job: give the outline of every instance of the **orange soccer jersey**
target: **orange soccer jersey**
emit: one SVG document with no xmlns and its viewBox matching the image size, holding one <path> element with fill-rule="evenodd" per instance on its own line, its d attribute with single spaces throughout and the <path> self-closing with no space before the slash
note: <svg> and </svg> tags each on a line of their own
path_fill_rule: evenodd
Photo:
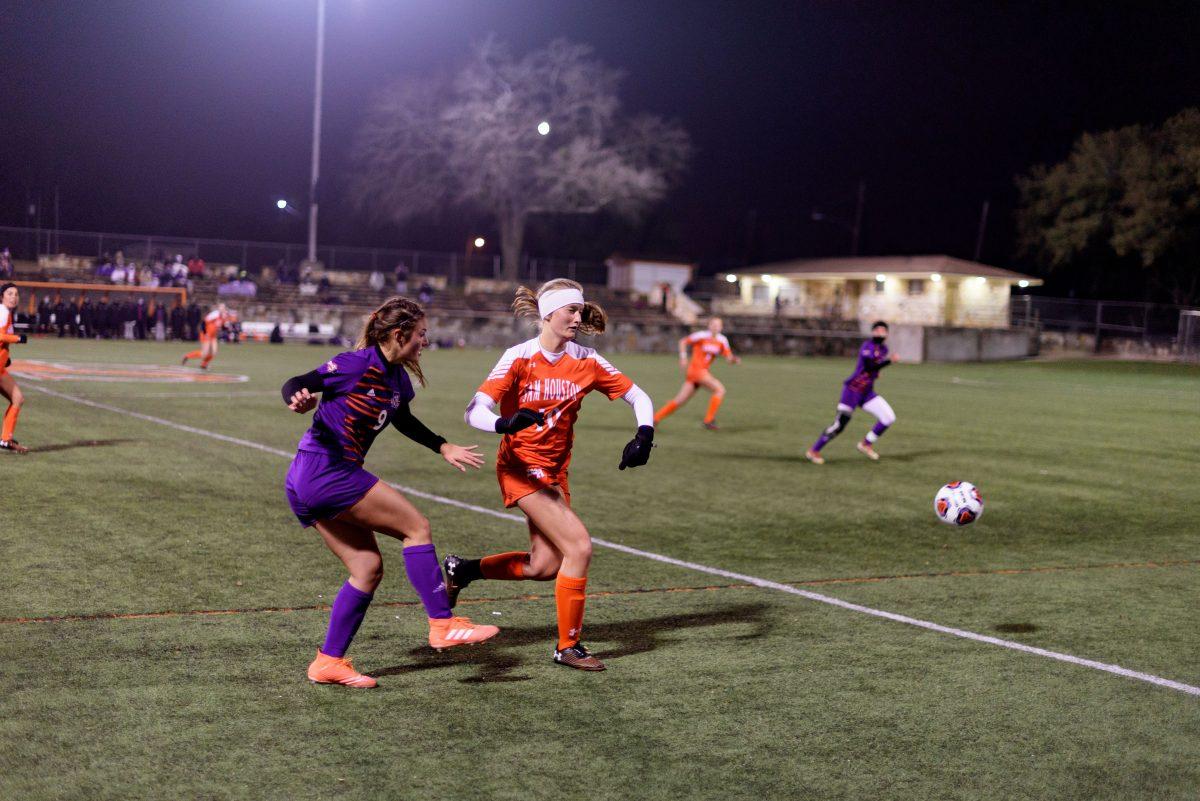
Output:
<svg viewBox="0 0 1200 801">
<path fill-rule="evenodd" d="M 710 366 L 717 356 L 732 357 L 732 352 L 727 338 L 722 334 L 713 334 L 707 330 L 694 332 L 685 339 L 692 351 L 691 359 L 687 371 L 687 377 L 689 381 L 701 376 L 708 371 Z"/>
<path fill-rule="evenodd" d="M 6 372 L 10 357 L 9 348 L 10 344 L 19 341 L 19 335 L 14 334 L 14 324 L 13 315 L 7 307 L 0 306 L 0 376 Z"/>
<path fill-rule="evenodd" d="M 521 473 L 557 475 L 566 471 L 570 461 L 574 424 L 584 396 L 595 389 L 601 391 L 611 400 L 622 396 L 633 386 L 633 382 L 592 349 L 571 342 L 567 343 L 565 351 L 555 359 L 544 352 L 536 338 L 507 350 L 478 390 L 498 403 L 503 417 L 513 414 L 520 408 L 531 408 L 544 413 L 546 422 L 503 437 L 498 451 L 498 469 Z"/>
<path fill-rule="evenodd" d="M 219 309 L 214 309 L 207 314 L 204 319 L 204 327 L 200 338 L 210 340 L 216 340 L 222 328 L 228 320 L 227 315 L 221 313 Z"/>
</svg>

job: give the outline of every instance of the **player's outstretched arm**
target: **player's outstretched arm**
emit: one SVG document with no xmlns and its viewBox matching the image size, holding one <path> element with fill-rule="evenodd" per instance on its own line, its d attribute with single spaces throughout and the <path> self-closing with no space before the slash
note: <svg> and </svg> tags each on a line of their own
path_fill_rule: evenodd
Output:
<svg viewBox="0 0 1200 801">
<path fill-rule="evenodd" d="M 638 428 L 634 438 L 624 447 L 619 467 L 620 471 L 629 467 L 644 466 L 648 461 L 653 444 L 654 433 L 653 418 L 653 403 L 647 393 L 635 384 L 621 398 L 632 406 L 638 423 Z"/>
<path fill-rule="evenodd" d="M 478 446 L 461 446 L 447 442 L 444 438 L 432 431 L 413 415 L 409 404 L 403 404 L 396 412 L 392 419 L 392 425 L 408 438 L 440 454 L 446 462 L 461 472 L 465 472 L 468 467 L 479 468 L 483 463 L 482 457 L 476 452 Z"/>
</svg>

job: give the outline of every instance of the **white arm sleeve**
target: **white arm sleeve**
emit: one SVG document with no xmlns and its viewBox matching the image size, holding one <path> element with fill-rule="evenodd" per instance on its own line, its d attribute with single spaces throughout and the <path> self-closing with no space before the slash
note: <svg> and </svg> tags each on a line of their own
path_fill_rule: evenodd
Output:
<svg viewBox="0 0 1200 801">
<path fill-rule="evenodd" d="M 621 397 L 633 407 L 639 427 L 644 425 L 654 427 L 654 413 L 653 402 L 646 392 L 635 384 Z"/>
<path fill-rule="evenodd" d="M 496 433 L 495 424 L 501 418 L 492 411 L 495 401 L 485 393 L 477 392 L 467 407 L 464 417 L 465 422 L 477 429 L 491 433 Z"/>
</svg>

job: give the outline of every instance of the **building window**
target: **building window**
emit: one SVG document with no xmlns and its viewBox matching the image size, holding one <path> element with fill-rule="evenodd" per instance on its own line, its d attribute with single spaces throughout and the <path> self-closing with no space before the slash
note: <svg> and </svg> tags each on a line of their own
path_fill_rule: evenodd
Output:
<svg viewBox="0 0 1200 801">
<path fill-rule="evenodd" d="M 907 295 L 920 295 L 924 294 L 924 279 L 909 279 L 907 283 Z"/>
</svg>

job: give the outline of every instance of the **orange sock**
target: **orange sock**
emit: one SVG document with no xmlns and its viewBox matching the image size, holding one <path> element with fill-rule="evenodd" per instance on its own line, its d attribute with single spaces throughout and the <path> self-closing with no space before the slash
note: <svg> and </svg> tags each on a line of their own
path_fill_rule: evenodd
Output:
<svg viewBox="0 0 1200 801">
<path fill-rule="evenodd" d="M 202 355 L 200 350 L 193 350 L 187 354 L 184 358 L 189 360 L 192 359 L 201 358 Z"/>
<path fill-rule="evenodd" d="M 655 424 L 659 422 L 677 410 L 678 406 L 674 400 L 670 401 L 657 412 L 654 417 Z"/>
<path fill-rule="evenodd" d="M 576 645 L 581 637 L 585 600 L 586 577 L 572 577 L 559 573 L 556 580 L 555 591 L 558 632 L 558 650 Z"/>
<path fill-rule="evenodd" d="M 12 439 L 15 428 L 20 412 L 20 407 L 12 405 L 10 405 L 3 418 L 3 423 L 2 432 L 0 432 L 0 440 L 8 441 Z"/>
<path fill-rule="evenodd" d="M 709 402 L 704 422 L 707 423 L 711 423 L 715 418 L 717 411 L 723 400 L 723 396 L 714 395 Z"/>
<path fill-rule="evenodd" d="M 213 356 L 209 356 L 201 359 L 201 367 L 206 368 L 211 361 Z"/>
<path fill-rule="evenodd" d="M 524 580 L 524 567 L 529 555 L 527 552 L 508 552 L 484 557 L 480 560 L 480 570 L 484 579 L 501 580 Z"/>
</svg>

